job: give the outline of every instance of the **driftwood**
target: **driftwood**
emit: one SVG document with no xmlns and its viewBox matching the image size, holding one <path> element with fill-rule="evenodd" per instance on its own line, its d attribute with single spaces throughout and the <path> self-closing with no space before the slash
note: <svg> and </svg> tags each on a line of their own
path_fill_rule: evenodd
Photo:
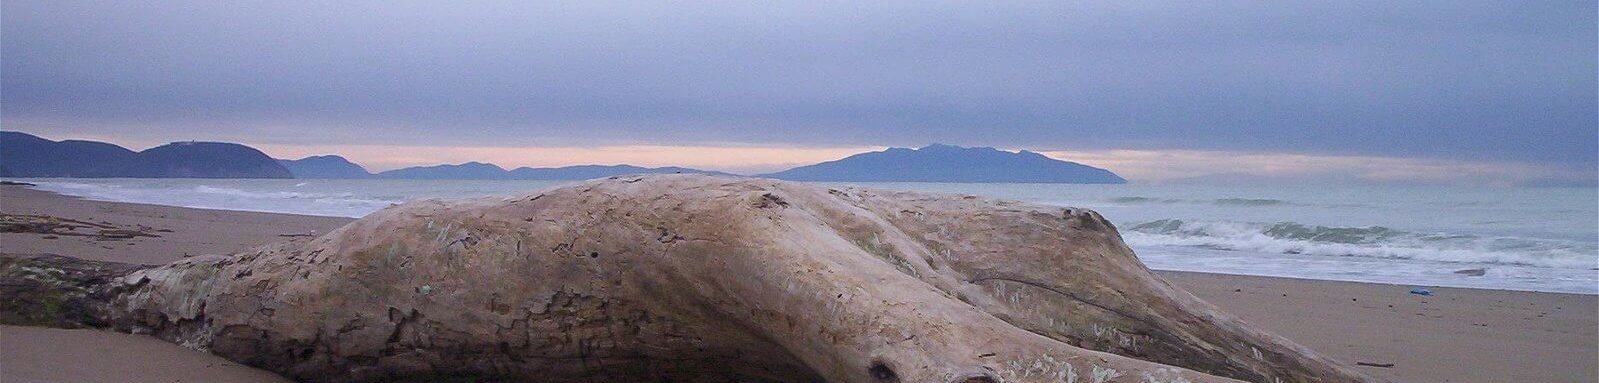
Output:
<svg viewBox="0 0 1599 383">
<path fill-rule="evenodd" d="M 1131 382 L 1364 382 L 1373 380 L 1279 337 L 1263 333 L 1160 279 L 1139 262 L 1108 221 L 1092 211 L 966 197 L 823 187 L 778 181 L 686 175 L 660 175 L 596 180 L 515 198 L 412 202 L 386 209 L 319 237 L 286 242 L 239 254 L 202 256 L 147 268 L 47 256 L 0 257 L 0 320 L 16 323 L 101 327 L 155 336 L 304 381 L 434 380 L 442 377 L 534 381 Z"/>
<path fill-rule="evenodd" d="M 48 236 L 71 236 L 94 237 L 98 239 L 129 239 L 137 237 L 161 237 L 151 232 L 171 232 L 165 229 L 156 229 L 142 226 L 120 227 L 107 223 L 97 223 L 42 215 L 8 214 L 0 213 L 0 233 L 25 233 L 42 234 Z"/>
</svg>

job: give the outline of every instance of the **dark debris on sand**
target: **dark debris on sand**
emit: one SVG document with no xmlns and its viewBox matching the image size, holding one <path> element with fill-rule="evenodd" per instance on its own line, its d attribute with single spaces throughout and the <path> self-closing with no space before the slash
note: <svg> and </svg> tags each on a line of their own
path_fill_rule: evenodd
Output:
<svg viewBox="0 0 1599 383">
<path fill-rule="evenodd" d="M 10 214 L 0 213 L 0 233 L 30 233 L 48 236 L 70 236 L 93 237 L 100 239 L 130 239 L 138 237 L 161 237 L 154 232 L 170 232 L 170 230 L 158 229 L 140 225 L 130 227 L 113 225 L 108 223 L 96 223 L 44 215 Z"/>
</svg>

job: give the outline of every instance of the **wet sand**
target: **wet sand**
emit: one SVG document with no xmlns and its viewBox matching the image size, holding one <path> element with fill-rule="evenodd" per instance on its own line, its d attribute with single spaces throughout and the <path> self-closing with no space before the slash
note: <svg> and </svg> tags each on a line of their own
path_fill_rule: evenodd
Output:
<svg viewBox="0 0 1599 383">
<path fill-rule="evenodd" d="M 230 253 L 285 239 L 281 234 L 324 233 L 351 221 L 347 218 L 193 209 L 154 205 L 91 201 L 10 185 L 0 186 L 0 213 L 80 221 L 73 230 L 57 230 L 72 235 L 27 233 L 0 233 L 0 252 L 14 254 L 46 253 L 98 260 L 145 264 L 164 264 L 190 255 Z M 151 337 L 94 330 L 74 330 L 0 325 L 0 383 L 62 382 L 103 383 L 122 382 L 288 382 L 277 374 L 237 364 L 213 355 L 177 346 Z M 138 231 L 160 237 L 107 238 L 95 234 L 102 228 L 88 224 Z"/>
<path fill-rule="evenodd" d="M 113 239 L 90 235 L 47 235 L 32 233 L 0 233 L 0 250 L 9 253 L 46 253 L 97 260 L 143 264 L 164 264 L 190 255 L 225 254 L 284 239 L 281 235 L 324 233 L 353 220 L 348 218 L 181 208 L 156 205 L 92 201 L 11 185 L 0 186 L 0 212 L 9 215 L 47 216 L 130 230 L 139 230 L 158 237 L 141 236 L 124 239 Z M 62 232 L 77 234 L 94 234 L 98 227 L 85 227 Z"/>
<path fill-rule="evenodd" d="M 92 330 L 78 330 L 9 326 L 0 326 L 0 382 L 12 383 L 77 382 L 107 382 L 285 383 L 290 381 L 273 373 L 238 364 L 210 354 L 188 349 L 147 336 Z"/>
<path fill-rule="evenodd" d="M 1346 363 L 1393 364 L 1389 367 L 1358 367 L 1371 374 L 1401 382 L 1599 382 L 1599 296 L 1466 289 L 1434 288 L 1435 296 L 1411 295 L 1408 286 L 1176 272 L 1161 272 L 1171 282 L 1241 318 Z M 0 252 L 16 254 L 45 253 L 130 263 L 159 264 L 196 254 L 233 252 L 284 239 L 281 234 L 324 233 L 351 221 L 345 218 L 181 208 L 164 206 L 90 201 L 14 186 L 0 186 L 0 212 L 10 215 L 48 216 L 155 234 L 160 237 L 107 238 L 90 234 L 99 227 L 74 229 L 71 236 L 30 233 L 0 233 Z M 282 377 L 147 337 L 92 330 L 72 330 L 0 326 L 0 382 L 283 382 Z"/>
</svg>

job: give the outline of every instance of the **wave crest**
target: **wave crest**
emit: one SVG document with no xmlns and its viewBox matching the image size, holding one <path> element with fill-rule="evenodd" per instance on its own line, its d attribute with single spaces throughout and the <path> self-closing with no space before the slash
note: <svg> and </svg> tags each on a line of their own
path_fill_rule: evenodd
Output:
<svg viewBox="0 0 1599 383">
<path fill-rule="evenodd" d="M 1269 206 L 1286 204 L 1286 201 L 1275 199 L 1262 199 L 1240 198 L 1224 198 L 1212 201 L 1214 204 L 1226 206 Z"/>
<path fill-rule="evenodd" d="M 1162 219 L 1133 225 L 1123 235 L 1132 246 L 1173 246 L 1194 247 L 1226 251 L 1239 251 L 1326 256 L 1339 256 L 1421 260 L 1444 262 L 1497 264 L 1560 268 L 1599 269 L 1599 246 L 1572 241 L 1511 237 L 1491 237 L 1453 233 L 1416 233 L 1379 226 L 1351 227 L 1335 227 L 1303 224 L 1294 222 L 1261 223 L 1170 219 Z"/>
</svg>

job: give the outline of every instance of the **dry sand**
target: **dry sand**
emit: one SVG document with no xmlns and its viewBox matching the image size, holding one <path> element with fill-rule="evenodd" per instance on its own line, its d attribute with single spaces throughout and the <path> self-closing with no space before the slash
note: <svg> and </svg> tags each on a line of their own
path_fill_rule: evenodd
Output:
<svg viewBox="0 0 1599 383">
<path fill-rule="evenodd" d="M 1599 382 L 1599 296 L 1451 288 L 1432 288 L 1433 296 L 1410 295 L 1410 286 L 1178 272 L 1162 272 L 1163 278 L 1263 329 L 1286 337 L 1343 362 L 1393 363 L 1393 368 L 1358 367 L 1367 373 L 1399 382 Z"/>
<path fill-rule="evenodd" d="M 1393 367 L 1359 367 L 1373 374 L 1400 382 L 1599 382 L 1599 296 L 1438 288 L 1432 297 L 1409 295 L 1407 286 L 1172 272 L 1163 273 L 1170 281 L 1252 323 L 1345 362 L 1393 363 Z M 159 264 L 182 258 L 186 254 L 227 253 L 283 239 L 278 234 L 326 232 L 351 220 L 343 218 L 242 212 L 89 201 L 13 186 L 0 186 L 0 213 L 44 215 L 126 227 L 146 226 L 162 237 L 106 240 L 90 237 L 0 233 L 0 253 L 46 253 L 134 263 Z M 0 326 L 0 382 L 282 382 L 281 377 L 150 338 L 92 330 L 69 330 Z"/>
</svg>

